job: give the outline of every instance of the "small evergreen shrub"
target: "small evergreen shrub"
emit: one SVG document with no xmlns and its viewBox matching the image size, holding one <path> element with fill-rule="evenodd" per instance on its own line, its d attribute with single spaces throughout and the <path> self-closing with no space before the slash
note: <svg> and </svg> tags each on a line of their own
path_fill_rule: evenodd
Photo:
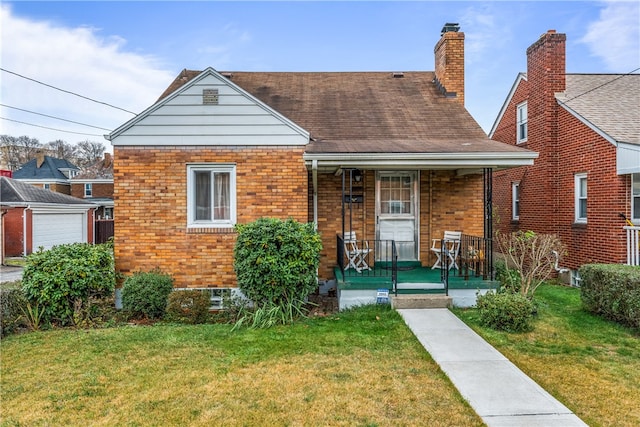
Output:
<svg viewBox="0 0 640 427">
<path fill-rule="evenodd" d="M 209 317 L 209 309 L 211 305 L 210 295 L 208 292 L 200 290 L 182 290 L 178 291 L 174 291 L 169 294 L 166 312 L 166 320 L 190 324 L 197 324 L 206 323 Z"/>
<path fill-rule="evenodd" d="M 305 301 L 309 294 L 317 289 L 317 273 L 322 245 L 320 236 L 312 223 L 303 224 L 291 219 L 283 220 L 272 218 L 262 218 L 252 223 L 235 225 L 238 235 L 234 250 L 234 267 L 240 289 L 245 296 L 254 303 L 252 310 L 257 313 L 258 319 L 250 319 L 250 324 L 267 326 L 275 323 L 288 323 L 303 313 Z M 249 311 L 245 311 L 243 317 L 250 315 Z"/>
<path fill-rule="evenodd" d="M 131 319 L 150 319 L 155 320 L 163 318 L 167 305 L 169 295 L 173 288 L 173 278 L 169 275 L 162 272 L 157 268 L 148 272 L 136 272 L 126 278 L 122 288 L 122 303 L 123 309 Z"/>
<path fill-rule="evenodd" d="M 23 291 L 31 307 L 43 310 L 41 322 L 59 324 L 63 326 L 75 324 L 75 320 L 83 318 L 83 313 L 90 312 L 93 301 L 112 297 L 115 286 L 115 274 L 113 248 L 111 244 L 94 245 L 85 243 L 76 243 L 56 246 L 46 251 L 40 250 L 27 256 L 22 281 Z"/>
<path fill-rule="evenodd" d="M 27 301 L 21 289 L 17 288 L 13 288 L 9 289 L 0 289 L 0 336 L 4 336 L 13 333 L 21 327 L 25 326 L 25 320 L 23 317 L 23 313 L 26 308 Z"/>
<path fill-rule="evenodd" d="M 586 264 L 579 269 L 579 274 L 581 278 L 581 297 L 584 308 L 588 311 L 627 326 L 640 329 L 640 268 L 636 266 L 609 264 Z"/>
<path fill-rule="evenodd" d="M 480 316 L 479 320 L 482 325 L 494 329 L 509 332 L 525 332 L 533 329 L 532 321 L 535 308 L 534 303 L 528 298 L 519 293 L 503 292 L 497 293 L 489 292 L 483 295 L 478 295 L 477 300 L 477 308 Z"/>
</svg>

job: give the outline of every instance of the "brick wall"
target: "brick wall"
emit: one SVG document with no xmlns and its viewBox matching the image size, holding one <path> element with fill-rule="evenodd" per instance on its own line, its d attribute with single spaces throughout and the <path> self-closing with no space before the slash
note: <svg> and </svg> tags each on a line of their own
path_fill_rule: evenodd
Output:
<svg viewBox="0 0 640 427">
<path fill-rule="evenodd" d="M 616 151 L 614 146 L 589 128 L 557 104 L 553 93 L 563 91 L 565 87 L 564 73 L 565 65 L 565 35 L 551 31 L 543 35 L 527 51 L 527 80 L 521 81 L 493 135 L 492 139 L 516 145 L 516 106 L 527 99 L 528 106 L 528 141 L 520 146 L 539 152 L 539 156 L 533 166 L 495 172 L 493 193 L 496 229 L 505 232 L 520 230 L 531 230 L 541 233 L 556 233 L 568 249 L 561 265 L 574 269 L 583 264 L 593 262 L 622 263 L 626 260 L 625 237 L 617 212 L 628 212 L 630 180 L 629 176 L 618 176 L 616 172 Z M 576 173 L 587 173 L 588 185 L 587 208 L 587 224 L 575 224 L 574 179 Z M 520 181 L 520 221 L 512 221 L 512 204 L 511 183 Z"/>
<path fill-rule="evenodd" d="M 104 197 L 110 198 L 113 197 L 114 189 L 113 183 L 92 183 L 92 197 L 96 198 L 97 197 L 101 198 Z M 71 195 L 75 197 L 85 199 L 85 188 L 84 183 L 73 183 L 71 186 Z"/>
<path fill-rule="evenodd" d="M 114 173 L 114 201 L 118 219 L 115 226 L 116 269 L 126 275 L 139 270 L 145 271 L 158 267 L 173 276 L 177 287 L 222 287 L 237 286 L 233 268 L 233 248 L 236 236 L 231 229 L 187 231 L 186 163 L 236 163 L 237 223 L 247 223 L 264 216 L 295 219 L 304 222 L 308 220 L 308 197 L 307 172 L 302 159 L 303 147 L 258 147 L 254 146 L 232 147 L 118 147 L 114 149 L 115 166 Z"/>
<path fill-rule="evenodd" d="M 483 182 L 482 175 L 458 175 L 453 171 L 420 171 L 420 216 L 419 220 L 420 234 L 420 259 L 423 266 L 431 266 L 435 261 L 435 257 L 430 250 L 432 238 L 441 238 L 445 230 L 459 230 L 470 235 L 483 236 Z M 342 209 L 341 205 L 342 177 L 331 174 L 318 174 L 318 228 L 322 235 L 323 249 L 319 274 L 320 279 L 333 279 L 333 267 L 337 265 L 336 254 L 337 234 L 342 234 Z M 358 240 L 374 240 L 376 236 L 375 171 L 364 171 L 362 185 L 364 198 L 363 203 L 353 205 L 351 221 Z M 349 231 L 349 211 L 346 205 L 345 218 L 345 231 Z"/>
</svg>

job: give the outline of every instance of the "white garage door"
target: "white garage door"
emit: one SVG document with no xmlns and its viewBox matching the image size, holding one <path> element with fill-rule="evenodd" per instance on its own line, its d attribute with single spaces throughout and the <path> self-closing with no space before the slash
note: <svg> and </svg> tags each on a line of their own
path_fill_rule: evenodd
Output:
<svg viewBox="0 0 640 427">
<path fill-rule="evenodd" d="M 81 213 L 67 213 L 63 214 L 57 213 L 34 213 L 33 218 L 33 251 L 37 251 L 40 246 L 49 249 L 53 246 L 62 244 L 80 242 L 86 242 L 87 240 L 85 229 L 85 215 Z"/>
</svg>

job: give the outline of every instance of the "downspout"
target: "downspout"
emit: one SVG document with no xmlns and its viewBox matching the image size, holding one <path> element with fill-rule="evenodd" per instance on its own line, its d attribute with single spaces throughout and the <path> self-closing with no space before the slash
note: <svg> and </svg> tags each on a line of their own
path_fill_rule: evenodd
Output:
<svg viewBox="0 0 640 427">
<path fill-rule="evenodd" d="M 24 209 L 23 214 L 23 256 L 27 257 L 27 211 L 31 210 L 31 206 L 30 204 Z"/>
<path fill-rule="evenodd" d="M 317 231 L 318 225 L 318 197 L 317 182 L 318 162 L 315 158 L 312 162 L 312 174 L 313 196 L 313 216 L 314 226 Z"/>
</svg>

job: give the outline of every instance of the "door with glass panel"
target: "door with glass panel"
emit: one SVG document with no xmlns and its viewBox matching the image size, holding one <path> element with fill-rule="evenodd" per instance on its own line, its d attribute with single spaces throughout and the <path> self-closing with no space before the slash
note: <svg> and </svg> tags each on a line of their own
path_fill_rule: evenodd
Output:
<svg viewBox="0 0 640 427">
<path fill-rule="evenodd" d="M 418 261 L 418 214 L 419 210 L 418 203 L 418 171 L 379 171 L 376 176 L 376 231 L 378 240 L 395 240 L 399 261 Z M 381 247 L 377 254 L 377 260 L 391 259 L 387 249 Z"/>
</svg>

